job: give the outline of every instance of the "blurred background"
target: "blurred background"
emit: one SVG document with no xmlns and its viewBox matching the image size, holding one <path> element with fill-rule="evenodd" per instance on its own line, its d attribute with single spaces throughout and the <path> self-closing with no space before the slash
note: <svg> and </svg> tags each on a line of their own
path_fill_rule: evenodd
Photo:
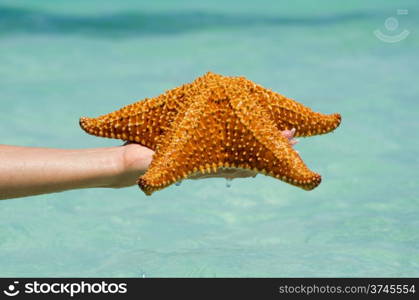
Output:
<svg viewBox="0 0 419 300">
<path fill-rule="evenodd" d="M 75 191 L 0 202 L 0 276 L 65 276 L 200 277 L 419 276 L 419 231 L 418 144 L 419 4 L 416 0 L 394 1 L 312 1 L 308 0 L 172 1 L 49 0 L 37 1 L 1 0 L 0 8 L 0 144 L 68 148 L 84 148 L 119 145 L 120 141 L 90 137 L 78 127 L 79 116 L 96 116 L 110 112 L 145 97 L 152 97 L 211 71 L 226 75 L 241 75 L 324 113 L 340 112 L 343 119 L 341 126 L 332 134 L 300 140 L 296 148 L 309 167 L 323 176 L 323 182 L 317 189 L 307 192 L 260 174 L 254 179 L 236 179 L 228 189 L 225 180 L 215 179 L 183 182 L 147 197 L 136 187 L 119 190 L 97 189 Z"/>
</svg>

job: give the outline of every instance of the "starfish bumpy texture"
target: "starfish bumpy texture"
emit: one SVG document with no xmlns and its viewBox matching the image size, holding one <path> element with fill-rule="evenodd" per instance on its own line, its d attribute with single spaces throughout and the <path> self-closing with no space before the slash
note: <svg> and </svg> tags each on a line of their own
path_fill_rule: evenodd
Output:
<svg viewBox="0 0 419 300">
<path fill-rule="evenodd" d="M 339 114 L 326 115 L 318 113 L 291 99 L 263 87 L 243 77 L 227 77 L 209 72 L 191 83 L 172 89 L 154 98 L 147 98 L 116 111 L 96 118 L 80 118 L 80 125 L 87 133 L 98 136 L 125 140 L 141 144 L 155 151 L 151 164 L 145 174 L 139 178 L 138 183 L 141 189 L 148 195 L 186 178 L 197 175 L 216 172 L 220 168 L 238 168 L 251 170 L 271 176 L 309 191 L 321 183 L 320 175 L 308 169 L 296 151 L 292 148 L 292 144 L 282 131 L 293 130 L 295 136 L 304 137 L 328 133 L 339 126 L 341 119 Z"/>
</svg>

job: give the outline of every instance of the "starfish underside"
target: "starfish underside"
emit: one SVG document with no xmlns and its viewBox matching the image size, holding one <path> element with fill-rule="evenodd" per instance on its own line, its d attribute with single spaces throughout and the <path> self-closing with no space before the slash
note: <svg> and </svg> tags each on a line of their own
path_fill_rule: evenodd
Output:
<svg viewBox="0 0 419 300">
<path fill-rule="evenodd" d="M 216 172 L 220 168 L 238 168 L 251 170 L 271 176 L 306 190 L 314 189 L 321 181 L 320 175 L 308 169 L 287 138 L 281 134 L 281 131 L 295 129 L 294 135 L 304 137 L 327 133 L 339 126 L 341 119 L 339 114 L 327 115 L 315 112 L 299 103 L 241 77 L 227 77 L 209 72 L 193 82 L 168 91 L 157 97 L 143 100 L 127 106 L 117 111 L 95 118 L 80 118 L 80 125 L 87 133 L 98 136 L 125 140 L 138 143 L 155 151 L 150 167 L 144 175 L 139 178 L 138 183 L 140 187 L 147 195 L 193 175 Z"/>
</svg>

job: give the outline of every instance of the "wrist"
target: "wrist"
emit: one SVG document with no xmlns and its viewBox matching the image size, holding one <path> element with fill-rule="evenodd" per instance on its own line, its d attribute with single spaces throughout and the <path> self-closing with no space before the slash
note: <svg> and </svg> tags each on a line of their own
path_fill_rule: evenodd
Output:
<svg viewBox="0 0 419 300">
<path fill-rule="evenodd" d="M 136 184 L 137 179 L 146 172 L 148 167 L 151 162 L 152 158 L 154 152 L 151 150 L 138 144 L 129 144 L 119 147 L 115 147 L 115 155 L 113 159 L 113 163 L 114 167 L 109 170 L 110 174 L 114 174 L 109 178 L 111 180 L 107 182 L 106 187 L 118 188 L 130 186 Z"/>
</svg>

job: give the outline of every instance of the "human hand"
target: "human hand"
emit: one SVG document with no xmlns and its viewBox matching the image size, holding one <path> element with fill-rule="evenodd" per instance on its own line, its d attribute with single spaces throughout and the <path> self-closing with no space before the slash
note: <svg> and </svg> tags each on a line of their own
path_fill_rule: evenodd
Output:
<svg viewBox="0 0 419 300">
<path fill-rule="evenodd" d="M 136 184 L 138 177 L 144 174 L 148 168 L 152 160 L 153 154 L 154 156 L 154 151 L 144 146 L 134 143 L 127 143 L 120 147 L 122 151 L 120 157 L 120 170 L 119 174 L 115 177 L 113 181 L 108 187 L 117 188 L 121 188 L 131 186 Z"/>
</svg>

